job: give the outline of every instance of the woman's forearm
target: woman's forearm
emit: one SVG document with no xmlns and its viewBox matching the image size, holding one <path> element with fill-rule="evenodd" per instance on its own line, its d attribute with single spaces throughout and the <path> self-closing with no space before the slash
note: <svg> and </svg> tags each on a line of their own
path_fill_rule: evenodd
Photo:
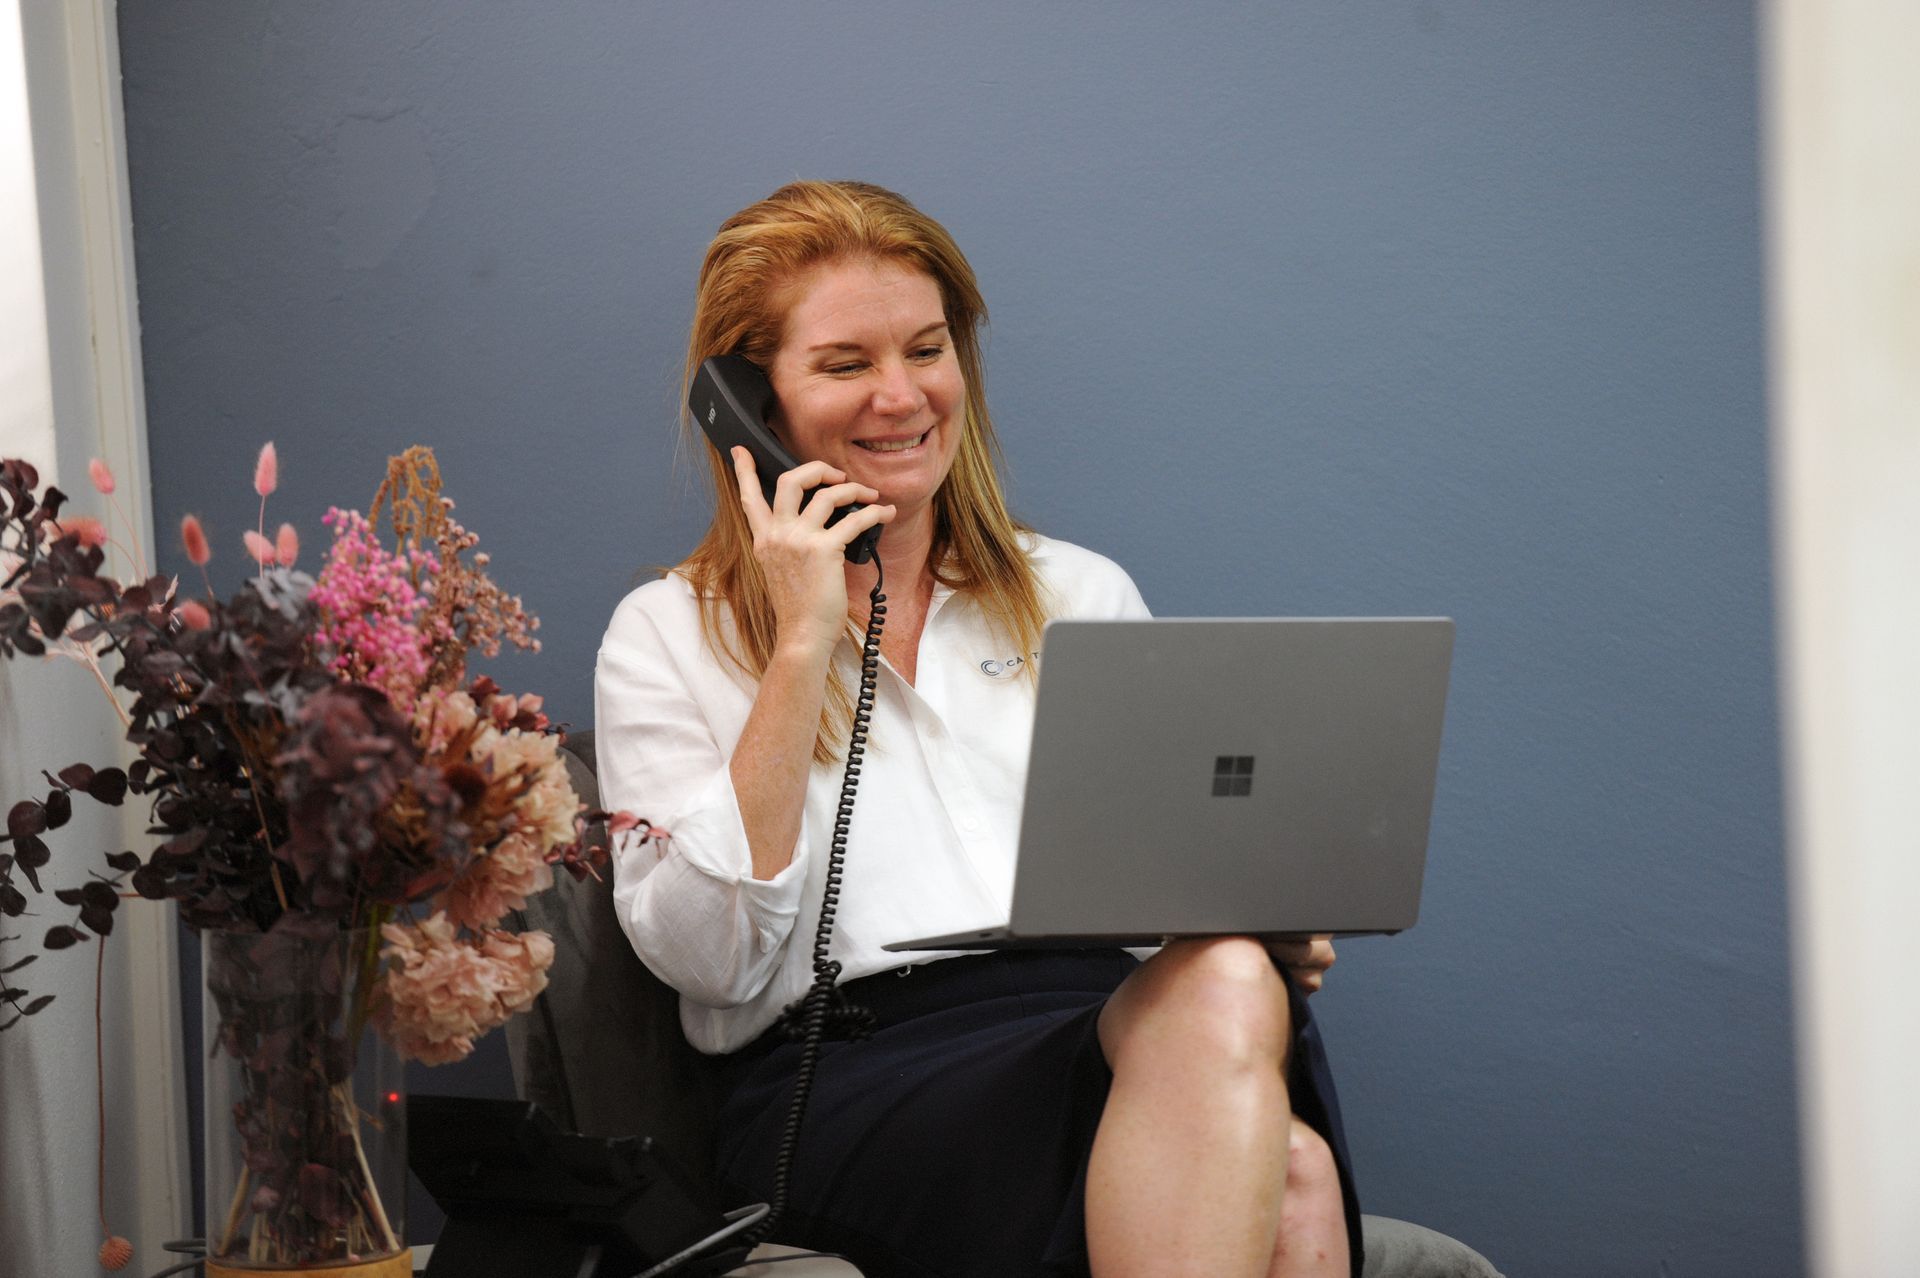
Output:
<svg viewBox="0 0 1920 1278">
<path fill-rule="evenodd" d="M 771 879 L 791 863 L 800 831 L 813 752 L 823 707 L 830 651 L 777 650 L 763 675 L 756 699 L 728 766 L 750 846 L 754 878 Z"/>
</svg>

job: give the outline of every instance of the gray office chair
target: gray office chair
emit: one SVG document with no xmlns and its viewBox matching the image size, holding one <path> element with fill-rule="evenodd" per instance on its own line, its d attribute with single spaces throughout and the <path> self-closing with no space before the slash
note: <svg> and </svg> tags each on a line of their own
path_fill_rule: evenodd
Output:
<svg viewBox="0 0 1920 1278">
<path fill-rule="evenodd" d="M 591 1135 L 647 1135 L 696 1183 L 711 1191 L 715 1180 L 710 1154 L 716 1091 L 712 1062 L 687 1043 L 679 1026 L 677 994 L 641 965 L 620 927 L 612 901 L 610 872 L 603 882 L 578 882 L 561 873 L 554 890 L 534 898 L 512 917 L 511 926 L 548 931 L 557 950 L 548 987 L 529 1014 L 511 1018 L 506 1029 L 516 1086 L 524 1099 L 537 1103 L 565 1127 Z M 1498 1272 L 1478 1253 L 1444 1234 L 1399 1220 L 1364 1215 L 1365 1278 L 1499 1278 Z M 598 807 L 592 732 L 571 734 L 562 753 L 573 784 L 583 800 Z M 779 1278 L 859 1278 L 857 1269 L 838 1261 L 789 1261 L 764 1271 Z M 754 1258 L 771 1257 L 786 1249 L 763 1246 Z M 763 1268 L 751 1263 L 736 1273 L 751 1278 Z"/>
</svg>

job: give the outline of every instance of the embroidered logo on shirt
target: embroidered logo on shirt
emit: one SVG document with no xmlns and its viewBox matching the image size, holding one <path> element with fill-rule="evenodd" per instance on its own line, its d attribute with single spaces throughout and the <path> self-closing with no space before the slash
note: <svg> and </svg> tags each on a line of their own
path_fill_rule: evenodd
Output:
<svg viewBox="0 0 1920 1278">
<path fill-rule="evenodd" d="M 1254 764 L 1254 756 L 1217 756 L 1215 763 L 1212 793 L 1213 797 L 1246 797 L 1250 795 Z"/>
<path fill-rule="evenodd" d="M 990 678 L 1002 678 L 1017 675 L 1028 659 L 1017 655 L 1002 659 L 986 659 L 978 662 L 978 669 Z M 1031 655 L 1036 661 L 1039 655 L 1037 652 Z"/>
</svg>

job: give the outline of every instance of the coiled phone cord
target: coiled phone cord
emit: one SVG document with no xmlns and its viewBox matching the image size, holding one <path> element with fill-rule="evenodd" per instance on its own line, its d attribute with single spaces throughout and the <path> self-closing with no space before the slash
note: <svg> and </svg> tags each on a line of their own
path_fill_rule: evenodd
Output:
<svg viewBox="0 0 1920 1278">
<path fill-rule="evenodd" d="M 766 1239 L 784 1212 L 796 1151 L 825 1032 L 830 1025 L 843 1037 L 857 1039 L 870 1036 L 876 1020 L 870 1010 L 850 1002 L 836 984 L 843 965 L 828 956 L 843 874 L 846 848 L 875 699 L 880 660 L 879 642 L 886 615 L 883 566 L 875 554 L 876 581 L 870 595 L 870 609 L 862 647 L 859 686 L 854 709 L 841 790 L 828 857 L 822 901 L 812 952 L 814 980 L 807 993 L 784 1009 L 779 1023 L 787 1038 L 803 1043 L 787 1119 L 777 1154 L 773 1197 L 767 1216 L 739 1239 L 748 1249 Z"/>
</svg>

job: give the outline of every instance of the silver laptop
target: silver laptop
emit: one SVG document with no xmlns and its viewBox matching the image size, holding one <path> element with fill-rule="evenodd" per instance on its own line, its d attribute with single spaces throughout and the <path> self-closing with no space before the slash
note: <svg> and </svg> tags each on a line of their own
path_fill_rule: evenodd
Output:
<svg viewBox="0 0 1920 1278">
<path fill-rule="evenodd" d="M 1010 917 L 1006 926 L 886 944 L 886 951 L 994 949 L 1023 946 L 1152 945 L 1175 936 L 1395 933 L 1413 925 L 1418 915 L 1454 633 L 1449 618 L 1383 619 L 1177 619 L 1054 622 L 1046 630 Z"/>
</svg>

